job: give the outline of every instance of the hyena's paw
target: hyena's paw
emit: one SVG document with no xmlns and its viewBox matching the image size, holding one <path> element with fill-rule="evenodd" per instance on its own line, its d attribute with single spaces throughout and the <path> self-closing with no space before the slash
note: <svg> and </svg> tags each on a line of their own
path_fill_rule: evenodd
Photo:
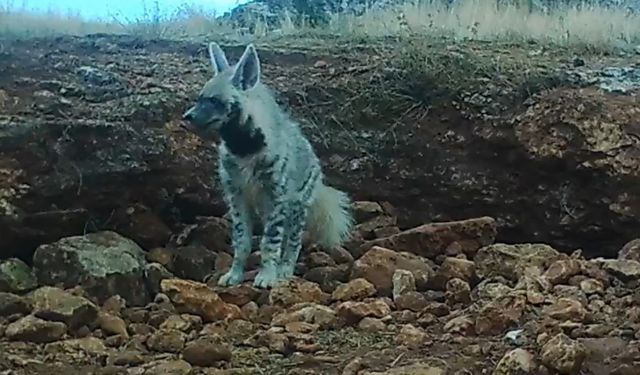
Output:
<svg viewBox="0 0 640 375">
<path fill-rule="evenodd" d="M 275 286 L 279 281 L 279 277 L 277 267 L 272 265 L 266 265 L 268 266 L 263 266 L 256 276 L 254 282 L 254 287 L 261 288 L 267 288 Z"/>
<path fill-rule="evenodd" d="M 295 268 L 295 264 L 293 265 L 286 263 L 282 263 L 279 267 L 279 277 L 284 280 L 289 279 L 290 279 L 294 276 Z"/>
<path fill-rule="evenodd" d="M 240 284 L 243 280 L 244 273 L 240 270 L 232 267 L 229 271 L 221 276 L 218 281 L 218 286 L 232 286 Z"/>
</svg>

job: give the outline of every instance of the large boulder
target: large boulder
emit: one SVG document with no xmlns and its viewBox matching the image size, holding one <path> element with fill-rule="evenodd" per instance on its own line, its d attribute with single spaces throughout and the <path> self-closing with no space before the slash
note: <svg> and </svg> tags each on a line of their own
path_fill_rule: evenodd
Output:
<svg viewBox="0 0 640 375">
<path fill-rule="evenodd" d="M 90 296 L 94 297 L 101 303 L 113 295 L 120 295 L 132 306 L 143 305 L 150 300 L 149 294 L 145 286 L 145 256 L 143 250 L 133 241 L 111 231 L 105 231 L 79 236 L 66 237 L 54 243 L 38 246 L 33 258 L 34 270 L 41 285 L 61 285 L 67 288 L 82 286 Z"/>
</svg>

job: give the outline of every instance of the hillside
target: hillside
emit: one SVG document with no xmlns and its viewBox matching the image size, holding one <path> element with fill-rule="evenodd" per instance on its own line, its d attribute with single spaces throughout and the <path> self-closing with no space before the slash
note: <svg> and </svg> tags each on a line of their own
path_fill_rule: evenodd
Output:
<svg viewBox="0 0 640 375">
<path fill-rule="evenodd" d="M 638 373 L 640 249 L 636 240 L 640 219 L 640 91 L 639 39 L 630 31 L 626 46 L 611 45 L 610 35 L 564 43 L 542 40 L 464 38 L 454 35 L 320 36 L 303 33 L 256 38 L 265 82 L 273 88 L 280 102 L 298 119 L 321 159 L 329 182 L 352 195 L 359 224 L 345 249 L 305 248 L 294 281 L 270 291 L 255 290 L 249 281 L 239 287 L 217 288 L 214 281 L 230 263 L 229 227 L 217 183 L 215 142 L 198 138 L 181 127 L 181 116 L 211 72 L 205 45 L 213 36 L 194 35 L 178 38 L 111 32 L 85 35 L 2 36 L 0 46 L 0 370 L 15 374 L 263 374 L 629 374 Z M 247 41 L 220 35 L 221 44 L 233 62 L 240 56 Z M 260 259 L 253 255 L 250 280 Z"/>
</svg>

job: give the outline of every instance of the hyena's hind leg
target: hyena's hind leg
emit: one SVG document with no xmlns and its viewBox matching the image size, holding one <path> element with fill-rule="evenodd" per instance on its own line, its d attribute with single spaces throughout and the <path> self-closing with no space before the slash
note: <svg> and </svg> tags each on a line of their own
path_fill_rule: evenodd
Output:
<svg viewBox="0 0 640 375">
<path fill-rule="evenodd" d="M 279 278 L 284 279 L 290 279 L 294 274 L 295 268 L 302 245 L 302 239 L 308 215 L 308 209 L 311 203 L 300 200 L 292 201 L 286 224 L 286 240 L 283 245 L 283 250 L 279 267 Z"/>
<path fill-rule="evenodd" d="M 319 169 L 312 171 L 309 177 L 298 192 L 297 199 L 291 201 L 286 222 L 286 233 L 281 260 L 279 267 L 279 277 L 282 279 L 288 279 L 294 276 L 295 268 L 302 246 L 302 240 L 308 217 L 310 207 L 313 201 L 313 192 L 317 184 L 319 177 Z"/>
</svg>

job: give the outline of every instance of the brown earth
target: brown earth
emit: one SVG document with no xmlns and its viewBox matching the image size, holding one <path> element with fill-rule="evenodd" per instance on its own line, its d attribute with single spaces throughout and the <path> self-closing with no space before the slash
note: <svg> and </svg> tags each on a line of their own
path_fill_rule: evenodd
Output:
<svg viewBox="0 0 640 375">
<path fill-rule="evenodd" d="M 259 48 L 265 79 L 299 118 L 321 157 L 331 183 L 349 192 L 356 200 L 378 201 L 356 204 L 360 224 L 347 248 L 329 252 L 306 248 L 294 282 L 270 292 L 255 290 L 249 285 L 221 290 L 200 284 L 215 267 L 211 285 L 229 263 L 228 225 L 216 186 L 214 145 L 181 130 L 178 119 L 210 72 L 203 43 L 100 35 L 88 37 L 2 41 L 0 64 L 0 258 L 21 257 L 0 263 L 0 370 L 18 374 L 71 373 L 122 374 L 482 374 L 631 374 L 640 371 L 640 304 L 636 290 L 640 274 L 637 240 L 618 250 L 635 237 L 640 220 L 637 135 L 640 113 L 635 92 L 615 93 L 602 89 L 602 68 L 628 65 L 629 56 L 574 56 L 576 51 L 492 44 L 410 43 L 369 43 L 366 47 L 305 41 Z M 243 46 L 228 48 L 230 60 L 238 57 Z"/>
<path fill-rule="evenodd" d="M 640 220 L 637 130 L 640 118 L 636 95 L 607 92 L 584 83 L 596 78 L 602 67 L 625 66 L 632 57 L 586 55 L 575 59 L 575 51 L 550 50 L 534 44 L 523 47 L 493 44 L 453 44 L 444 42 L 370 43 L 366 46 L 301 40 L 294 45 L 260 46 L 265 80 L 301 120 L 323 161 L 329 181 L 360 200 L 388 201 L 396 207 L 400 227 L 489 215 L 498 219 L 500 242 L 541 241 L 567 252 L 580 248 L 590 255 L 614 255 L 621 246 L 636 235 Z M 17 255 L 27 259 L 36 246 L 65 236 L 103 229 L 116 229 L 148 248 L 165 245 L 171 232 L 200 216 L 213 216 L 225 213 L 215 183 L 215 149 L 180 129 L 178 119 L 210 72 L 203 43 L 140 39 L 133 36 L 99 36 L 4 42 L 0 62 L 0 193 L 2 256 Z M 227 47 L 230 59 L 238 58 L 243 46 Z"/>
</svg>

